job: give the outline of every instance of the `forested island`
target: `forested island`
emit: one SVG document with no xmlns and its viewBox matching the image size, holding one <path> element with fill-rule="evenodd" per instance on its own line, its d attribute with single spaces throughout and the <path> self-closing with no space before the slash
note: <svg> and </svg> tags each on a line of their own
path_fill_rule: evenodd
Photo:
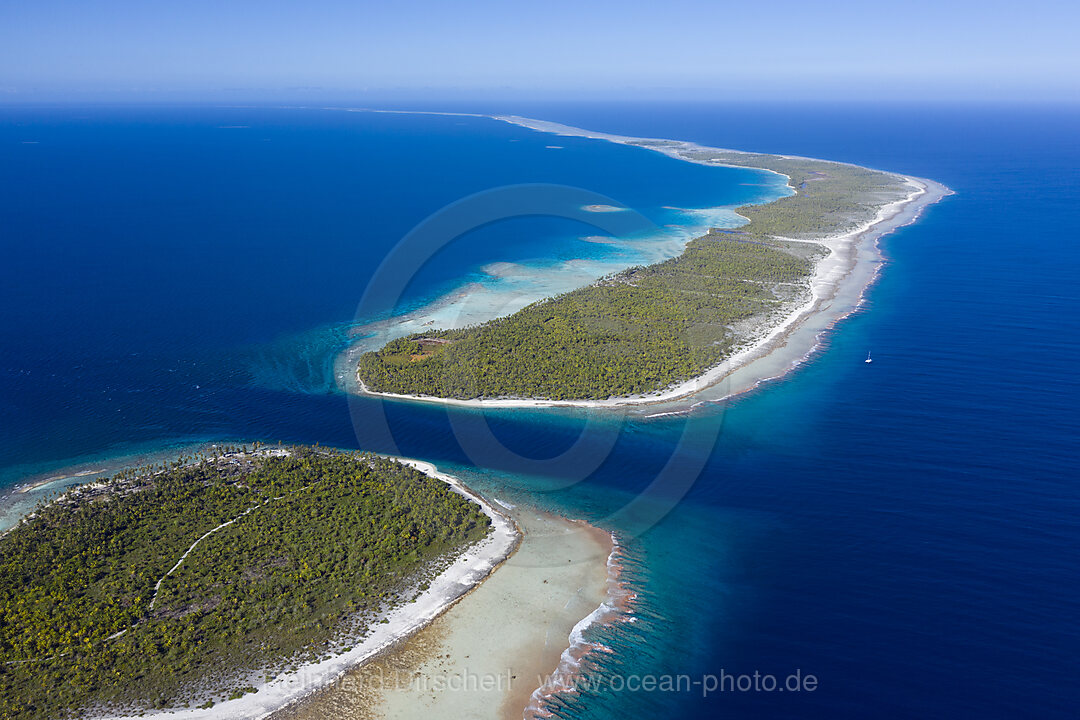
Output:
<svg viewBox="0 0 1080 720">
<path fill-rule="evenodd" d="M 359 358 L 356 377 L 368 392 L 466 400 L 505 399 L 592 401 L 656 393 L 702 375 L 736 351 L 751 344 L 798 307 L 812 300 L 811 283 L 817 263 L 832 251 L 822 239 L 850 233 L 872 221 L 881 207 L 905 199 L 913 189 L 904 177 L 860 167 L 819 160 L 706 149 L 673 141 L 626 141 L 697 162 L 765 169 L 787 176 L 796 193 L 762 205 L 746 205 L 735 210 L 750 221 L 736 230 L 715 230 L 688 243 L 682 255 L 651 266 L 631 268 L 574 291 L 540 301 L 506 317 L 462 329 L 436 330 L 403 337 Z"/>
<path fill-rule="evenodd" d="M 41 506 L 0 539 L 0 717 L 59 718 L 85 715 L 135 713 L 154 708 L 210 706 L 255 690 L 255 685 L 307 662 L 347 651 L 389 609 L 407 602 L 458 553 L 487 534 L 492 523 L 481 507 L 420 470 L 380 456 L 307 447 L 222 449 L 211 456 L 120 472 L 108 481 L 77 487 Z"/>
</svg>

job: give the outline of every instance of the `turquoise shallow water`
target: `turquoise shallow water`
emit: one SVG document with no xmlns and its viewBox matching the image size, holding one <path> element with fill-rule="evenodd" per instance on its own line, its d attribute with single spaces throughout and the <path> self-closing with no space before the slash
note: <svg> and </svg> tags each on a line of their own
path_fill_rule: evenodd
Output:
<svg viewBox="0 0 1080 720">
<path fill-rule="evenodd" d="M 937 179 L 958 192 L 885 242 L 889 263 L 864 312 L 841 324 L 822 353 L 792 376 L 722 407 L 664 420 L 528 411 L 471 412 L 404 404 L 350 403 L 334 390 L 332 358 L 347 342 L 358 301 L 381 258 L 417 221 L 465 195 L 506 184 L 536 182 L 572 185 L 617 199 L 663 228 L 681 208 L 736 203 L 761 196 L 760 178 L 742 171 L 697 167 L 642 150 L 536 133 L 482 119 L 245 109 L 5 110 L 0 128 L 2 225 L 0 387 L 0 474 L 6 485 L 92 455 L 94 460 L 179 442 L 237 438 L 312 442 L 393 452 L 435 461 L 502 499 L 527 501 L 623 530 L 630 550 L 628 575 L 639 595 L 638 622 L 598 631 L 616 653 L 600 658 L 602 670 L 629 675 L 814 674 L 817 689 L 798 693 L 598 690 L 564 700 L 562 717 L 751 717 L 1070 716 L 1078 699 L 1075 682 L 1079 497 L 1074 484 L 1078 344 L 1076 273 L 1080 257 L 1070 234 L 1078 219 L 1079 116 L 1068 109 L 650 106 L 486 107 L 608 131 L 851 161 Z M 411 308 L 479 278 L 488 263 L 604 259 L 611 247 L 581 242 L 580 222 L 524 219 L 479 230 L 423 268 L 403 300 Z"/>
</svg>

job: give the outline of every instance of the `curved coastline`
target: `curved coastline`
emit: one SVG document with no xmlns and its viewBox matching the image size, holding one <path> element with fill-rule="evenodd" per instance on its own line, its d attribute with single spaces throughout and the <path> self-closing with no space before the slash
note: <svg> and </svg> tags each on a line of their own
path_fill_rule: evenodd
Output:
<svg viewBox="0 0 1080 720">
<path fill-rule="evenodd" d="M 820 347 L 823 334 L 861 306 L 866 290 L 880 273 L 880 238 L 917 220 L 925 208 L 953 193 L 950 189 L 932 180 L 890 173 L 912 188 L 906 198 L 882 205 L 873 219 L 847 232 L 821 238 L 799 239 L 828 248 L 829 254 L 815 264 L 810 280 L 810 300 L 788 313 L 781 321 L 764 328 L 764 333 L 704 373 L 672 387 L 641 395 L 622 396 L 599 400 L 553 400 L 509 397 L 503 398 L 462 399 L 376 391 L 367 387 L 359 377 L 357 368 L 353 373 L 360 394 L 403 401 L 423 402 L 473 408 L 616 408 L 643 407 L 658 411 L 649 416 L 683 413 L 699 405 L 699 401 L 716 402 L 754 389 L 766 381 L 779 378 L 805 361 Z M 551 134 L 595 139 L 652 150 L 683 161 L 712 166 L 724 164 L 694 156 L 714 152 L 753 154 L 742 151 L 708 147 L 683 141 L 631 137 L 589 131 L 560 124 L 515 116 L 490 116 L 494 119 Z M 799 329 L 812 324 L 822 326 L 808 343 L 796 337 Z M 727 381 L 719 397 L 703 398 L 704 393 Z M 874 264 L 874 271 L 860 277 L 856 270 L 860 264 Z M 852 303 L 837 302 L 842 292 L 855 297 Z M 790 181 L 788 176 L 767 168 L 754 168 L 780 175 Z M 798 156 L 779 155 L 786 159 Z"/>
<path fill-rule="evenodd" d="M 101 720 L 130 720 L 135 717 L 167 717 L 194 720 L 285 719 L 303 717 L 325 697 L 337 694 L 351 711 L 361 707 L 349 698 L 347 690 L 357 675 L 379 667 L 426 637 L 437 637 L 449 628 L 473 648 L 472 656 L 453 647 L 456 662 L 474 663 L 489 635 L 468 618 L 482 616 L 487 629 L 497 609 L 521 605 L 510 618 L 510 627 L 529 627 L 536 621 L 537 632 L 504 633 L 504 640 L 517 639 L 499 648 L 497 672 L 513 667 L 517 678 L 501 698 L 472 697 L 468 700 L 500 720 L 536 713 L 547 699 L 562 692 L 571 692 L 582 657 L 605 649 L 583 638 L 585 628 L 632 621 L 634 594 L 620 578 L 625 552 L 614 533 L 588 523 L 478 493 L 457 477 L 427 462 L 387 455 L 447 484 L 456 492 L 477 503 L 492 520 L 494 532 L 460 554 L 414 601 L 390 610 L 353 649 L 341 655 L 302 664 L 268 681 L 256 672 L 250 680 L 257 690 L 207 708 L 179 707 L 112 713 L 91 707 L 85 716 Z M 393 706 L 423 707 L 412 699 L 393 698 Z M 64 478 L 76 477 L 75 470 L 65 469 Z M 109 466 L 101 472 L 115 471 L 114 463 L 98 462 Z M 549 573 L 570 572 L 561 580 Z M 213 448 L 217 445 L 200 443 L 197 448 Z M 524 547 L 526 557 L 513 561 Z M 475 666 L 466 663 L 466 674 Z M 564 558 L 575 558 L 570 566 Z"/>
<path fill-rule="evenodd" d="M 497 720 L 543 717 L 549 700 L 562 692 L 573 692 L 584 656 L 606 649 L 584 637 L 586 628 L 633 621 L 635 595 L 621 577 L 627 554 L 613 533 L 579 520 L 573 520 L 522 505 L 513 509 L 513 517 L 522 530 L 522 541 L 510 559 L 485 582 L 475 587 L 432 623 L 380 655 L 349 670 L 340 680 L 273 715 L 271 720 L 320 720 L 329 716 L 345 720 L 380 717 L 390 720 L 424 720 L 431 717 L 462 717 Z M 512 505 L 493 498 L 494 502 L 511 509 Z"/>
<path fill-rule="evenodd" d="M 543 682 L 531 694 L 524 712 L 524 720 L 537 720 L 553 716 L 546 708 L 552 700 L 562 694 L 573 694 L 579 692 L 578 685 L 586 658 L 596 653 L 614 653 L 611 648 L 599 642 L 589 640 L 584 636 L 587 629 L 597 626 L 608 626 L 637 620 L 634 613 L 637 596 L 624 579 L 623 574 L 627 554 L 616 533 L 610 533 L 610 551 L 606 560 L 607 578 L 605 599 L 595 610 L 576 624 L 571 630 L 569 637 L 569 645 L 561 654 L 554 672 L 542 678 Z"/>
<path fill-rule="evenodd" d="M 388 456 L 447 484 L 453 490 L 479 505 L 492 521 L 492 533 L 465 550 L 411 602 L 392 609 L 349 651 L 333 657 L 300 665 L 294 670 L 258 685 L 254 692 L 235 699 L 223 701 L 210 708 L 178 708 L 144 712 L 134 715 L 92 715 L 100 720 L 128 720 L 134 717 L 165 717 L 192 720 L 236 720 L 269 717 L 340 679 L 345 673 L 372 660 L 424 628 L 484 581 L 516 551 L 521 539 L 520 529 L 509 515 L 464 485 L 457 477 L 440 472 L 435 465 L 417 460 Z"/>
</svg>

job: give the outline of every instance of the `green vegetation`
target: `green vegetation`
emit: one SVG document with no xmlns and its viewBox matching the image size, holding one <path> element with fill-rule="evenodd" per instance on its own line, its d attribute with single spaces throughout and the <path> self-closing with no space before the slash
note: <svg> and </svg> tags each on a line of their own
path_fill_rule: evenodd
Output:
<svg viewBox="0 0 1080 720">
<path fill-rule="evenodd" d="M 794 244 L 765 244 L 716 233 L 689 242 L 684 255 L 656 265 L 629 269 L 594 284 L 527 307 L 512 315 L 472 328 L 428 333 L 394 341 L 378 352 L 361 356 L 358 374 L 368 387 L 381 391 L 464 398 L 510 396 L 558 399 L 601 398 L 652 391 L 700 374 L 723 358 L 733 344 L 732 324 L 777 309 L 794 290 L 790 285 L 810 272 L 810 262 L 792 249 Z M 428 338 L 446 341 L 434 345 Z M 804 256 L 813 248 L 802 248 Z"/>
<path fill-rule="evenodd" d="M 856 166 L 817 160 L 754 154 L 712 152 L 705 157 L 725 164 L 769 169 L 788 176 L 797 193 L 762 205 L 739 206 L 736 211 L 751 221 L 744 229 L 754 235 L 809 239 L 845 232 L 873 219 L 881 205 L 904 198 L 910 191 L 897 176 Z"/>
<path fill-rule="evenodd" d="M 54 718 L 73 716 L 85 707 L 142 709 L 211 703 L 250 692 L 253 677 L 273 676 L 296 662 L 346 650 L 345 644 L 390 605 L 402 603 L 461 547 L 486 535 L 490 522 L 477 505 L 415 469 L 377 456 L 292 447 L 287 454 L 234 452 L 188 464 L 121 473 L 103 486 L 83 486 L 40 508 L 0 540 L 0 718 Z M 179 566 L 168 574 L 196 540 L 208 533 Z"/>
<path fill-rule="evenodd" d="M 760 205 L 748 205 L 736 208 L 736 212 L 750 220 L 749 224 L 740 229 L 755 236 L 812 239 L 845 232 L 873 219 L 880 205 L 905 198 L 911 190 L 899 176 L 858 166 L 815 159 L 696 148 L 687 151 L 682 143 L 660 140 L 642 140 L 631 144 L 657 149 L 674 149 L 694 160 L 734 166 L 769 170 L 787 176 L 796 194 Z"/>
<path fill-rule="evenodd" d="M 789 176 L 798 193 L 769 203 L 736 208 L 750 222 L 735 232 L 716 230 L 689 243 L 681 256 L 649 267 L 634 268 L 603 279 L 593 285 L 530 305 L 514 314 L 470 328 L 421 333 L 390 342 L 380 350 L 362 355 L 358 365 L 358 378 L 372 391 L 464 399 L 508 397 L 560 400 L 604 399 L 659 391 L 704 373 L 753 336 L 754 331 L 788 309 L 805 294 L 814 262 L 829 251 L 818 243 L 799 242 L 847 231 L 873 218 L 881 204 L 905 197 L 903 178 L 859 167 L 816 160 L 695 149 L 692 158 L 772 170 Z M 664 141 L 641 141 L 641 145 L 658 147 L 672 144 Z"/>
</svg>

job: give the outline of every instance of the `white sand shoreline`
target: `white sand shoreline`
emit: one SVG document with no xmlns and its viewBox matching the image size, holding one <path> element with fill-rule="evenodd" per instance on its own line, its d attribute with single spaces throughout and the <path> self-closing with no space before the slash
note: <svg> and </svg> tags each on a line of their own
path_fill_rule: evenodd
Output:
<svg viewBox="0 0 1080 720">
<path fill-rule="evenodd" d="M 798 241 L 817 244 L 830 249 L 830 254 L 816 263 L 810 279 L 810 300 L 790 312 L 778 323 L 768 328 L 766 333 L 701 375 L 664 390 L 642 395 L 617 397 L 601 400 L 554 400 L 523 398 L 460 399 L 376 391 L 369 388 L 356 376 L 359 394 L 398 400 L 477 408 L 620 408 L 657 405 L 692 400 L 701 393 L 786 346 L 787 337 L 815 315 L 835 309 L 831 302 L 858 265 L 860 247 L 877 243 L 881 237 L 915 221 L 923 209 L 952 193 L 947 187 L 930 180 L 891 173 L 913 189 L 906 198 L 882 205 L 872 220 L 847 232 L 830 237 Z M 712 166 L 721 165 L 694 157 L 693 153 L 716 151 L 744 154 L 755 154 L 741 151 L 707 147 L 688 142 L 661 139 L 639 138 L 594 132 L 550 122 L 514 116 L 492 116 L 492 118 L 541 132 L 603 140 L 652 150 L 680 160 Z M 719 400 L 744 392 L 788 372 L 812 354 L 820 344 L 820 337 L 816 336 L 808 349 L 788 348 L 793 353 L 784 371 L 743 381 Z M 874 271 L 858 290 L 858 300 L 877 276 Z M 851 312 L 853 308 L 838 313 L 828 323 L 830 327 Z M 772 169 L 738 167 L 769 172 L 790 179 Z M 661 146 L 637 145 L 643 141 L 664 142 Z M 674 412 L 682 412 L 687 408 L 674 408 Z"/>
<path fill-rule="evenodd" d="M 593 653 L 613 653 L 612 648 L 585 639 L 585 631 L 593 627 L 611 626 L 618 623 L 635 621 L 633 610 L 637 596 L 628 587 L 623 577 L 624 551 L 615 532 L 610 534 L 611 548 L 606 561 L 607 573 L 605 599 L 594 611 L 574 625 L 569 636 L 569 645 L 561 654 L 558 663 L 553 672 L 545 677 L 543 683 L 532 692 L 524 712 L 525 720 L 535 720 L 552 716 L 547 710 L 547 704 L 560 694 L 572 694 L 577 692 L 576 686 L 586 658 Z"/>
<path fill-rule="evenodd" d="M 580 520 L 572 520 L 524 505 L 513 514 L 524 536 L 516 551 L 493 576 L 463 597 L 435 621 L 388 652 L 349 671 L 342 680 L 273 716 L 272 720 L 358 720 L 377 717 L 387 720 L 427 720 L 431 718 L 469 718 L 473 720 L 514 720 L 548 717 L 544 709 L 551 697 L 574 690 L 582 659 L 594 652 L 606 652 L 610 649 L 585 638 L 586 628 L 634 621 L 635 594 L 621 577 L 626 556 L 613 533 Z"/>
<path fill-rule="evenodd" d="M 171 709 L 140 713 L 138 717 L 182 718 L 186 720 L 235 720 L 268 717 L 335 681 L 349 670 L 370 660 L 426 626 L 467 593 L 482 582 L 515 551 L 521 536 L 512 518 L 468 488 L 458 478 L 441 472 L 432 463 L 394 457 L 400 461 L 446 483 L 453 490 L 479 505 L 492 521 L 492 532 L 464 551 L 411 602 L 390 610 L 384 617 L 386 622 L 374 623 L 367 634 L 349 651 L 327 659 L 303 664 L 295 670 L 264 683 L 254 692 L 237 699 L 223 701 L 207 709 Z M 104 716 L 114 720 L 125 720 L 134 716 Z"/>
</svg>

